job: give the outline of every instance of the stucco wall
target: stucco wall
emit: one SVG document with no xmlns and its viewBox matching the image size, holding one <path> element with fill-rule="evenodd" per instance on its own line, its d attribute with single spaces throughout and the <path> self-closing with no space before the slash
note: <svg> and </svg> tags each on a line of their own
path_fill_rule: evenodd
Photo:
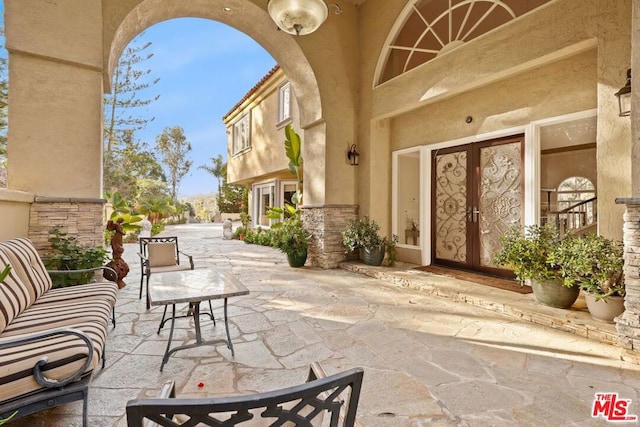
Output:
<svg viewBox="0 0 640 427">
<path fill-rule="evenodd" d="M 630 192 L 630 125 L 618 117 L 615 93 L 624 83 L 624 73 L 629 66 L 631 1 L 583 0 L 563 0 L 554 2 L 371 90 L 376 64 L 394 20 L 387 16 L 374 15 L 381 8 L 399 12 L 406 3 L 402 1 L 368 0 L 361 8 L 361 81 L 359 140 L 369 142 L 364 153 L 374 153 L 359 170 L 359 201 L 362 213 L 369 213 L 389 230 L 390 178 L 383 160 L 389 161 L 388 151 L 525 125 L 531 121 L 593 108 L 598 108 L 598 177 L 599 191 L 598 210 L 601 214 L 599 228 L 603 235 L 621 238 L 622 209 L 614 203 L 615 197 Z M 390 121 L 390 131 L 381 131 L 386 121 Z M 466 124 L 464 120 L 469 115 L 474 117 L 472 124 Z"/>
<path fill-rule="evenodd" d="M 24 237 L 28 236 L 29 226 L 29 215 L 31 203 L 34 201 L 34 195 L 29 193 L 9 190 L 5 189 L 0 189 L 0 218 L 2 218 L 2 227 L 0 227 L 0 241 L 18 237 Z"/>
<path fill-rule="evenodd" d="M 6 44 L 10 55 L 9 66 L 9 118 L 8 151 L 8 188 L 32 192 L 40 196 L 101 197 L 102 137 L 102 72 L 101 51 L 102 30 L 101 0 L 71 0 L 63 2 L 44 2 L 37 0 L 6 0 L 5 5 Z"/>
<path fill-rule="evenodd" d="M 284 148 L 284 124 L 278 124 L 278 101 L 279 95 L 278 88 L 287 80 L 282 69 L 278 70 L 266 81 L 243 103 L 226 117 L 225 124 L 227 128 L 228 144 L 228 163 L 227 168 L 228 182 L 236 184 L 247 184 L 277 175 L 290 179 L 295 178 L 288 170 L 288 161 Z M 233 150 L 233 126 L 246 112 L 250 112 L 251 118 L 251 148 L 247 151 L 234 155 Z M 291 117 L 294 119 L 289 123 L 300 135 L 299 109 L 295 99 L 295 93 L 292 89 Z"/>
<path fill-rule="evenodd" d="M 397 116 L 391 122 L 391 149 L 396 150 L 419 145 L 425 145 L 493 132 L 504 129 L 526 125 L 533 121 L 579 111 L 596 108 L 596 50 L 591 50 L 500 81 Z M 473 121 L 467 124 L 465 120 L 467 116 L 473 117 Z"/>
</svg>

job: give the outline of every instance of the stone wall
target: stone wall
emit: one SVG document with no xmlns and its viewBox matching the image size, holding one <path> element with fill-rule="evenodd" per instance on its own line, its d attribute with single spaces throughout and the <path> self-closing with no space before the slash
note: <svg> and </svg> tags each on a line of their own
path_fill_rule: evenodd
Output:
<svg viewBox="0 0 640 427">
<path fill-rule="evenodd" d="M 93 247 L 103 245 L 105 224 L 104 217 L 104 199 L 84 199 L 36 197 L 30 211 L 29 232 L 29 237 L 40 252 L 50 247 L 48 240 L 50 236 L 49 232 L 53 227 L 60 226 L 61 231 L 77 237 L 80 245 Z"/>
<path fill-rule="evenodd" d="M 640 198 L 635 199 L 617 199 L 616 203 L 626 203 L 626 211 L 624 215 L 624 257 L 625 263 L 624 268 L 626 292 L 625 303 L 625 312 L 616 319 L 616 326 L 620 341 L 620 345 L 627 350 L 640 350 Z"/>
<path fill-rule="evenodd" d="M 352 205 L 327 205 L 323 206 L 302 206 L 302 218 L 305 226 L 313 235 L 309 249 L 307 264 L 323 268 L 337 268 L 340 262 L 345 260 L 346 256 L 342 242 L 342 233 L 346 228 L 350 219 L 355 219 L 358 215 L 358 206 Z"/>
</svg>

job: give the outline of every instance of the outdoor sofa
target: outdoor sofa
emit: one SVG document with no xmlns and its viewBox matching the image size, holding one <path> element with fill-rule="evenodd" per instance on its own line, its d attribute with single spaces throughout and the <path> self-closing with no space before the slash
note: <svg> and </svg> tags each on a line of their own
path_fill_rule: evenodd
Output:
<svg viewBox="0 0 640 427">
<path fill-rule="evenodd" d="M 105 343 L 110 322 L 115 326 L 114 310 L 118 289 L 116 282 L 102 280 L 92 283 L 62 288 L 52 289 L 51 278 L 31 241 L 24 237 L 0 242 L 0 272 L 10 263 L 12 271 L 0 284 L 0 420 L 10 417 L 17 418 L 45 409 L 76 400 L 83 400 L 83 425 L 87 426 L 87 390 L 93 372 L 101 360 L 104 368 Z"/>
</svg>

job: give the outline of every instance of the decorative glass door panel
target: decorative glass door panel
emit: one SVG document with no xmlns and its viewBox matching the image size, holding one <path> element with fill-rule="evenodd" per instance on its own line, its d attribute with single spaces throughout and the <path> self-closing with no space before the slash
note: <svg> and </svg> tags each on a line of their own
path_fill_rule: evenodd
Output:
<svg viewBox="0 0 640 427">
<path fill-rule="evenodd" d="M 467 151 L 459 151 L 448 154 L 436 155 L 435 162 L 436 175 L 435 184 L 435 217 L 436 217 L 434 234 L 436 238 L 434 247 L 437 258 L 457 262 L 467 262 L 467 224 L 466 220 L 467 200 Z"/>
<path fill-rule="evenodd" d="M 522 208 L 522 163 L 521 142 L 515 142 L 485 147 L 480 149 L 479 215 L 480 262 L 482 266 L 493 266 L 492 260 L 494 255 L 500 248 L 500 238 L 515 224 L 520 223 Z"/>
<path fill-rule="evenodd" d="M 519 136 L 477 143 L 435 151 L 433 155 L 432 199 L 432 263 L 507 275 L 508 271 L 496 268 L 492 262 L 493 256 L 500 247 L 500 238 L 512 225 L 520 223 L 522 215 L 522 199 L 523 195 L 522 152 L 523 137 Z"/>
</svg>

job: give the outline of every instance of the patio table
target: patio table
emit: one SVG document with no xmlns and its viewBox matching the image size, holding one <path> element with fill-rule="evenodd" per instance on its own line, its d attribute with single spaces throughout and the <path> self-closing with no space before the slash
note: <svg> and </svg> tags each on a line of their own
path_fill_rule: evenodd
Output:
<svg viewBox="0 0 640 427">
<path fill-rule="evenodd" d="M 249 294 L 249 290 L 237 279 L 233 275 L 210 268 L 203 268 L 199 269 L 170 272 L 150 275 L 149 296 L 151 306 L 172 306 L 171 326 L 166 349 L 160 369 L 162 371 L 171 354 L 178 351 L 204 345 L 210 345 L 222 342 L 226 343 L 233 357 L 235 354 L 229 332 L 227 309 L 228 298 Z M 215 299 L 224 299 L 224 321 L 227 339 L 203 340 L 201 332 L 200 319 L 200 302 L 209 301 Z M 176 304 L 189 303 L 189 312 L 193 316 L 196 335 L 196 342 L 171 348 L 176 316 Z"/>
</svg>

